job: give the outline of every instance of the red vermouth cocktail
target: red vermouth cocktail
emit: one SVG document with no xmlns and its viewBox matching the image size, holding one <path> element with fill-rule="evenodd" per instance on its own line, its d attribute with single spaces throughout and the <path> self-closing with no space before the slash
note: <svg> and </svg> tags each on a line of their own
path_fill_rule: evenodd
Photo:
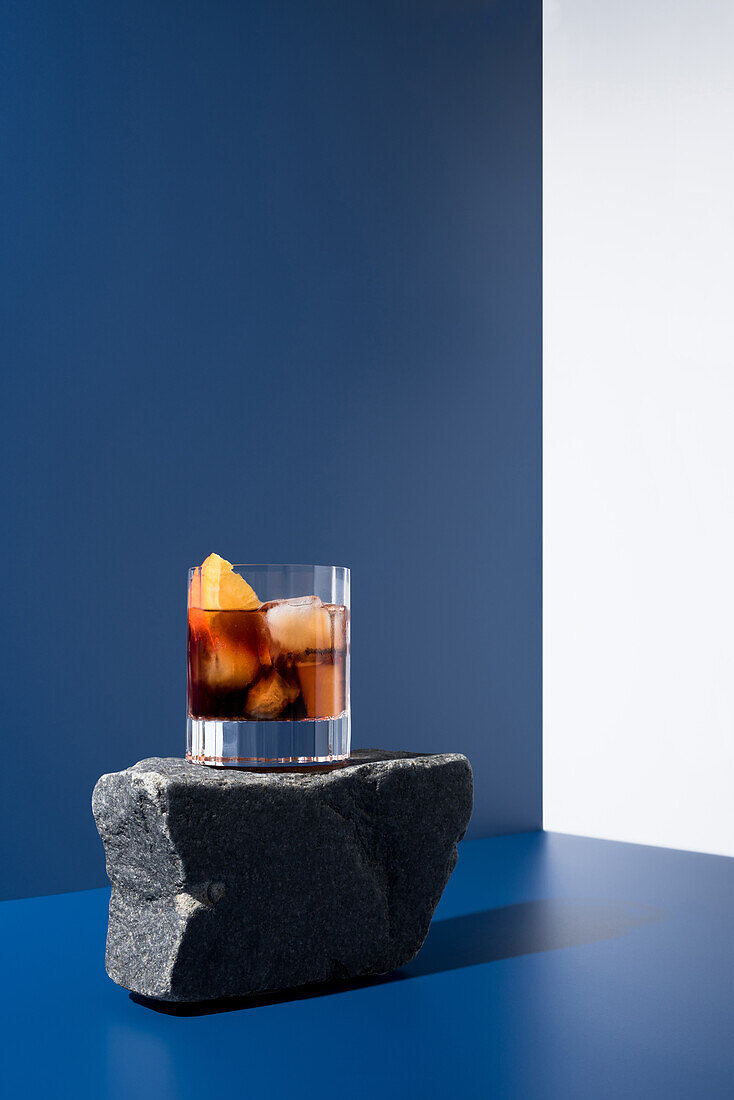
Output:
<svg viewBox="0 0 734 1100">
<path fill-rule="evenodd" d="M 203 764 L 250 767 L 285 767 L 335 763 L 348 758 L 350 746 L 349 683 L 349 571 L 340 567 L 298 566 L 234 566 L 217 555 L 210 555 L 201 567 L 190 570 L 188 609 L 188 696 L 187 757 Z M 269 599 L 260 601 L 254 586 Z M 291 593 L 312 589 L 308 595 Z"/>
</svg>

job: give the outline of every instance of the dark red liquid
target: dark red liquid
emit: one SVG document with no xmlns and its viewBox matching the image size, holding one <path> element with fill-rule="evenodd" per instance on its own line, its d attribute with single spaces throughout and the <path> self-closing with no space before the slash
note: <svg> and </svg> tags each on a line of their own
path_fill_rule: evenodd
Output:
<svg viewBox="0 0 734 1100">
<path fill-rule="evenodd" d="M 333 718 L 340 716 L 346 709 L 347 613 L 344 606 L 324 605 L 326 629 L 318 635 L 319 647 L 311 646 L 306 632 L 303 643 L 288 649 L 274 641 L 268 626 L 267 610 L 272 604 L 261 609 L 246 611 L 213 611 L 190 608 L 188 614 L 188 714 L 195 718 L 272 721 Z"/>
</svg>

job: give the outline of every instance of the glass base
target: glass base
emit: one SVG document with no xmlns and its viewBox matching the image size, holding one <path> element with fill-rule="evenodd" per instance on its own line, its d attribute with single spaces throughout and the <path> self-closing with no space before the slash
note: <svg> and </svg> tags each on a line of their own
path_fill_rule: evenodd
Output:
<svg viewBox="0 0 734 1100">
<path fill-rule="evenodd" d="M 348 760 L 350 750 L 350 719 L 347 714 L 338 718 L 291 721 L 230 721 L 187 717 L 187 759 L 193 762 L 217 767 L 264 768 L 287 768 L 329 765 Z"/>
</svg>

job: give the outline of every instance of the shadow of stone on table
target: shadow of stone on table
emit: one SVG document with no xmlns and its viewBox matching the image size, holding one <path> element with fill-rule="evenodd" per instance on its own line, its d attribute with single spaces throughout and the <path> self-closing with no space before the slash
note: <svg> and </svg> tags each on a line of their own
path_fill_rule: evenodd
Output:
<svg viewBox="0 0 734 1100">
<path fill-rule="evenodd" d="M 187 1017 L 256 1008 L 345 992 L 493 962 L 507 958 L 593 943 L 620 937 L 639 927 L 662 920 L 667 914 L 655 907 L 604 899 L 543 899 L 515 904 L 433 922 L 420 953 L 407 965 L 388 974 L 349 981 L 322 984 L 255 996 L 188 1003 L 157 1001 L 131 993 L 129 998 L 142 1006 L 164 1014 Z"/>
<path fill-rule="evenodd" d="M 407 977 L 416 977 L 495 961 L 512 957 L 593 943 L 619 937 L 642 925 L 659 921 L 664 915 L 662 911 L 651 906 L 600 899 L 541 899 L 498 908 L 436 922 L 431 928 L 423 949 L 400 973 Z"/>
</svg>

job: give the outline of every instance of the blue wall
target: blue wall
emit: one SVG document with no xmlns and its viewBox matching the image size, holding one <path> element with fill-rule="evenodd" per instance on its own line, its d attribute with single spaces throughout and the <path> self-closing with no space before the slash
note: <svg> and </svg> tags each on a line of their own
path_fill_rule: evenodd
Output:
<svg viewBox="0 0 734 1100">
<path fill-rule="evenodd" d="M 541 819 L 540 471 L 541 385 L 541 0 L 333 2 L 18 0 L 3 4 L 0 31 L 4 145 L 0 183 L 4 234 L 1 319 L 6 373 L 2 447 L 4 728 L 0 894 L 10 896 L 84 888 L 104 882 L 103 858 L 88 804 L 97 775 L 151 755 L 181 755 L 184 745 L 184 589 L 186 569 L 214 549 L 233 560 L 336 562 L 353 569 L 353 710 L 355 744 L 466 752 L 474 764 L 478 792 L 472 835 L 537 828 Z"/>
</svg>

